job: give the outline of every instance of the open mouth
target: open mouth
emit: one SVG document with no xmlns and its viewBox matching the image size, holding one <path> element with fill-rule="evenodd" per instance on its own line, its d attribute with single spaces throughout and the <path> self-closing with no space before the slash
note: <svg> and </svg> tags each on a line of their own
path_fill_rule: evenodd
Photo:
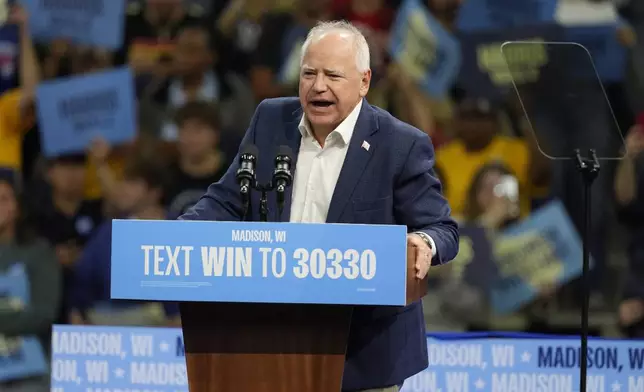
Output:
<svg viewBox="0 0 644 392">
<path fill-rule="evenodd" d="M 332 104 L 333 106 L 333 102 L 326 100 L 312 100 L 311 103 L 311 105 L 317 108 L 326 108 L 331 106 Z"/>
</svg>

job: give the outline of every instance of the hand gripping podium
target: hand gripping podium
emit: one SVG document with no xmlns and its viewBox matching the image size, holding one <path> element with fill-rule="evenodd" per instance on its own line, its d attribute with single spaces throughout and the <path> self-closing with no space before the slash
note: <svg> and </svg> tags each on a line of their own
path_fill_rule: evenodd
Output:
<svg viewBox="0 0 644 392">
<path fill-rule="evenodd" d="M 427 280 L 417 280 L 406 242 L 407 231 L 405 226 L 243 222 L 169 221 L 114 220 L 112 240 L 111 297 L 117 299 L 179 302 L 190 392 L 340 392 L 352 311 L 355 306 L 403 306 L 419 299 L 426 294 Z"/>
</svg>

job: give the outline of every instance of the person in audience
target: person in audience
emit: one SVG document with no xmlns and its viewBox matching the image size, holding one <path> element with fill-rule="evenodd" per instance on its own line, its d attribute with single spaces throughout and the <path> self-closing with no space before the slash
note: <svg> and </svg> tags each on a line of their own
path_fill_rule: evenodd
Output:
<svg viewBox="0 0 644 392">
<path fill-rule="evenodd" d="M 295 0 L 295 8 L 292 13 L 276 12 L 266 14 L 261 27 L 262 33 L 256 51 L 253 56 L 252 64 L 249 75 L 252 88 L 257 102 L 267 98 L 297 95 L 301 51 L 301 47 L 309 30 L 319 21 L 330 19 L 332 15 L 330 0 Z"/>
<path fill-rule="evenodd" d="M 496 162 L 491 162 L 481 167 L 473 177 L 467 193 L 466 203 L 464 207 L 463 223 L 479 225 L 493 231 L 499 230 L 516 221 L 520 214 L 520 208 L 518 201 L 521 190 L 517 187 L 518 194 L 506 186 L 507 181 L 513 181 L 518 184 L 516 176 L 504 163 Z"/>
<path fill-rule="evenodd" d="M 644 128 L 637 124 L 628 133 L 626 139 L 626 149 L 628 154 L 618 165 L 614 182 L 615 194 L 620 220 L 631 231 L 631 241 L 627 251 L 630 263 L 624 295 L 619 307 L 618 313 L 620 325 L 624 327 L 628 336 L 636 338 L 644 338 Z"/>
<path fill-rule="evenodd" d="M 0 367 L 11 361 L 12 346 L 22 344 L 19 339 L 27 337 L 35 337 L 38 344 L 35 354 L 46 355 L 50 344 L 50 331 L 58 313 L 62 291 L 59 265 L 56 261 L 54 252 L 45 241 L 34 236 L 22 214 L 19 201 L 19 175 L 11 169 L 0 169 L 0 351 Z M 4 392 L 42 392 L 49 391 L 47 369 L 43 369 L 41 373 L 32 376 L 0 381 L 0 389 Z M 24 353 L 23 360 L 29 360 L 28 355 Z"/>
<path fill-rule="evenodd" d="M 29 210 L 32 221 L 40 236 L 48 240 L 55 249 L 58 261 L 63 271 L 64 289 L 68 288 L 71 281 L 71 272 L 82 251 L 83 247 L 94 231 L 103 222 L 103 208 L 101 199 L 85 200 L 85 184 L 87 172 L 86 154 L 68 154 L 49 159 L 46 176 L 48 187 L 41 192 L 33 192 L 30 196 Z M 69 311 L 68 305 L 64 299 L 58 323 L 67 323 Z M 65 292 L 63 299 L 68 297 Z"/>
<path fill-rule="evenodd" d="M 176 304 L 167 303 L 163 305 L 151 302 L 114 301 L 110 299 L 111 274 L 110 276 L 112 223 L 108 221 L 101 225 L 87 243 L 78 262 L 74 266 L 74 272 L 70 292 L 69 302 L 72 309 L 70 316 L 73 323 L 124 325 L 177 325 L 179 318 Z M 164 219 L 168 216 L 162 202 L 166 179 L 165 167 L 158 162 L 134 156 L 125 166 L 123 178 L 119 185 L 118 207 L 122 216 L 133 219 Z"/>
<path fill-rule="evenodd" d="M 219 56 L 208 30 L 200 26 L 190 26 L 182 29 L 177 36 L 174 54 L 174 75 L 168 78 L 156 88 L 155 92 L 150 91 L 151 97 L 144 96 L 142 101 L 153 107 L 143 106 L 140 111 L 147 116 L 146 121 L 152 122 L 156 119 L 166 119 L 165 123 L 158 124 L 161 128 L 161 136 L 164 140 L 175 141 L 177 137 L 177 130 L 175 125 L 171 120 L 174 112 L 187 103 L 195 101 L 216 102 L 221 108 L 222 128 L 228 131 L 241 136 L 248 125 L 254 109 L 253 95 L 248 83 L 238 74 L 227 71 L 217 57 Z"/>
<path fill-rule="evenodd" d="M 127 3 L 126 10 L 124 41 L 123 49 L 117 53 L 116 64 L 128 64 L 137 75 L 148 74 L 160 77 L 166 77 L 171 71 L 171 63 L 174 47 L 174 40 L 179 30 L 186 25 L 205 24 L 206 13 L 202 6 L 195 4 L 186 6 L 182 0 L 140 0 Z"/>
<path fill-rule="evenodd" d="M 13 6 L 7 23 L 18 26 L 20 41 L 19 79 L 20 87 L 4 91 L 0 96 L 0 167 L 9 167 L 22 173 L 24 178 L 28 178 L 32 170 L 32 162 L 37 154 L 34 148 L 27 148 L 25 140 L 38 135 L 34 129 L 35 120 L 34 101 L 35 89 L 40 80 L 40 73 L 29 27 L 28 16 L 25 10 L 18 6 Z"/>
<path fill-rule="evenodd" d="M 513 172 L 519 183 L 519 187 L 524 190 L 520 197 L 521 215 L 525 216 L 529 212 L 531 197 L 530 191 L 532 187 L 540 182 L 546 167 L 537 163 L 542 156 L 534 153 L 525 140 L 500 134 L 500 121 L 502 112 L 500 106 L 488 100 L 465 97 L 459 104 L 456 115 L 456 138 L 437 150 L 437 164 L 443 176 L 445 183 L 445 194 L 450 203 L 454 215 L 461 215 L 465 212 L 467 191 L 475 175 L 484 165 L 494 161 L 502 162 Z"/>
<path fill-rule="evenodd" d="M 261 22 L 262 16 L 268 12 L 281 11 L 288 11 L 288 7 L 280 6 L 280 0 L 230 0 L 225 5 L 221 11 L 215 17 L 215 23 L 217 30 L 228 44 L 226 53 L 222 60 L 234 67 L 237 72 L 242 75 L 247 75 L 251 66 L 252 54 L 256 51 L 262 32 L 262 27 Z"/>
<path fill-rule="evenodd" d="M 231 162 L 219 147 L 221 124 L 220 126 L 219 111 L 217 107 L 203 102 L 194 102 L 186 105 L 177 112 L 176 123 L 179 130 L 177 147 L 178 155 L 170 170 L 172 177 L 172 182 L 165 192 L 170 217 L 178 217 L 195 204 L 205 192 L 209 185 L 218 181 L 226 171 Z M 235 157 L 235 152 L 231 151 L 229 157 Z"/>
</svg>

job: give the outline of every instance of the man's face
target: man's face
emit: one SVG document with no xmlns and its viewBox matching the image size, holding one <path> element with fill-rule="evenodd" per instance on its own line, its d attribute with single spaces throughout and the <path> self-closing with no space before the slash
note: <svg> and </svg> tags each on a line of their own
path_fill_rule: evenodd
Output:
<svg viewBox="0 0 644 392">
<path fill-rule="evenodd" d="M 85 164 L 79 163 L 56 162 L 49 168 L 49 181 L 53 191 L 68 197 L 82 197 L 84 193 L 87 170 Z"/>
<path fill-rule="evenodd" d="M 313 127 L 329 127 L 333 129 L 341 123 L 368 92 L 371 75 L 371 71 L 359 72 L 356 63 L 356 54 L 352 36 L 343 33 L 331 32 L 311 43 L 304 55 L 300 76 L 299 89 L 299 98 L 307 118 Z"/>
<path fill-rule="evenodd" d="M 202 158 L 213 150 L 217 144 L 218 140 L 218 135 L 217 131 L 210 128 L 210 126 L 196 119 L 187 119 L 182 125 L 179 130 L 178 137 L 178 144 L 179 154 L 183 157 L 190 159 L 192 158 L 197 159 Z"/>
<path fill-rule="evenodd" d="M 210 49 L 208 46 L 208 39 L 205 31 L 196 30 L 186 30 L 180 33 L 177 38 L 174 58 L 176 70 L 180 75 L 184 75 L 193 73 L 204 72 L 210 63 Z"/>
</svg>

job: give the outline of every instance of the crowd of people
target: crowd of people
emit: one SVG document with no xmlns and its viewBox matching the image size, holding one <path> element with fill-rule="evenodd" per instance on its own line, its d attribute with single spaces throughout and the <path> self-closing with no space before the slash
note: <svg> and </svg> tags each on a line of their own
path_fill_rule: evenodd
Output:
<svg viewBox="0 0 644 392">
<path fill-rule="evenodd" d="M 0 89 L 0 273 L 5 274 L 16 259 L 23 261 L 31 288 L 30 307 L 4 307 L 0 291 L 0 335 L 14 336 L 35 334 L 47 339 L 52 324 L 180 325 L 179 309 L 173 304 L 131 303 L 110 300 L 110 247 L 112 218 L 173 219 L 185 212 L 226 170 L 235 157 L 256 105 L 264 99 L 297 94 L 301 45 L 309 29 L 321 20 L 346 19 L 361 27 L 370 44 L 373 79 L 367 102 L 379 106 L 430 135 L 436 150 L 436 170 L 453 213 L 462 225 L 481 225 L 492 237 L 509 225 L 528 218 L 535 209 L 553 199 L 561 199 L 577 229 L 582 228 L 581 191 L 573 166 L 546 158 L 529 131 L 531 125 L 515 99 L 500 102 L 480 97 L 455 84 L 448 97 L 431 97 L 388 53 L 389 32 L 401 2 L 394 0 L 236 0 L 190 3 L 179 0 L 128 1 L 122 50 L 112 51 L 77 45 L 62 37 L 45 44 L 33 41 L 28 13 L 20 7 L 13 7 L 6 23 L 18 26 L 18 57 L 1 56 Z M 644 249 L 642 242 L 644 215 L 644 118 L 638 122 L 644 81 L 639 77 L 644 38 L 644 10 L 639 2 L 611 2 L 624 22 L 615 32 L 628 50 L 630 71 L 622 81 L 605 87 L 624 136 L 626 158 L 604 164 L 594 187 L 591 244 L 594 259 L 593 304 L 612 312 L 626 335 L 644 337 Z M 138 135 L 131 143 L 113 145 L 98 137 L 83 151 L 51 157 L 42 154 L 40 125 L 48 119 L 37 116 L 36 90 L 40 82 L 98 72 L 124 65 L 129 66 L 136 80 Z M 450 312 L 434 312 L 435 318 L 428 318 L 429 330 L 448 319 L 466 329 L 491 328 L 467 317 L 481 304 L 461 286 L 446 283 L 449 267 L 433 270 L 427 307 L 439 296 Z M 615 254 L 609 235 L 616 226 L 629 234 L 623 243 L 629 262 L 626 284 L 607 284 L 606 267 Z M 455 19 L 464 0 L 425 0 L 423 4 L 447 31 L 455 31 Z M 541 289 L 537 301 L 555 301 L 578 308 L 579 285 L 575 283 Z M 582 127 L 610 127 L 598 113 L 603 105 L 586 100 L 580 114 Z M 619 140 L 597 143 L 609 149 L 604 155 L 620 156 Z M 534 122 L 548 129 L 546 116 Z M 566 133 L 553 129 L 561 141 Z M 505 193 L 499 194 L 499 184 L 506 184 Z"/>
</svg>

